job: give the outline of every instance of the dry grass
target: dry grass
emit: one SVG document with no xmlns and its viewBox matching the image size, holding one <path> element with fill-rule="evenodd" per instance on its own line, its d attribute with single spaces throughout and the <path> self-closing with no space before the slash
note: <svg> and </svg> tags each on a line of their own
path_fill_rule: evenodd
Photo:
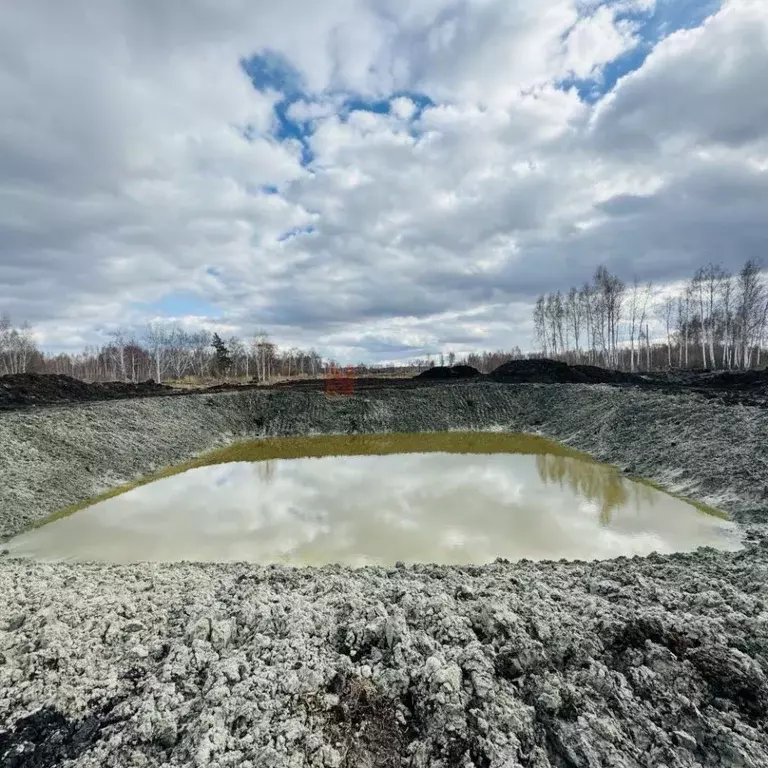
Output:
<svg viewBox="0 0 768 768">
<path fill-rule="evenodd" d="M 341 755 L 340 768 L 399 768 L 410 740 L 416 735 L 399 717 L 397 700 L 381 692 L 371 681 L 354 676 L 339 675 L 331 682 L 330 691 L 338 697 L 338 704 L 323 714 L 325 734 L 328 742 L 335 745 Z"/>
</svg>

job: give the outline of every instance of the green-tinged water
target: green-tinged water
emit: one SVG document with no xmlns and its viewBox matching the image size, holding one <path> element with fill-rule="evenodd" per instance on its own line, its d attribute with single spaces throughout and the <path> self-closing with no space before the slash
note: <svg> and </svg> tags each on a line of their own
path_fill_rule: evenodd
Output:
<svg viewBox="0 0 768 768">
<path fill-rule="evenodd" d="M 83 505 L 64 510 L 48 524 L 14 538 L 5 545 L 12 555 L 52 560 L 89 560 L 118 562 L 182 560 L 276 562 L 310 566 L 336 562 L 357 566 L 398 562 L 481 563 L 500 557 L 511 559 L 597 559 L 628 555 L 691 550 L 703 546 L 737 550 L 741 545 L 737 528 L 715 511 L 663 493 L 649 484 L 626 479 L 616 469 L 556 443 L 531 435 L 474 432 L 263 439 L 235 445 L 176 468 L 172 468 Z"/>
</svg>

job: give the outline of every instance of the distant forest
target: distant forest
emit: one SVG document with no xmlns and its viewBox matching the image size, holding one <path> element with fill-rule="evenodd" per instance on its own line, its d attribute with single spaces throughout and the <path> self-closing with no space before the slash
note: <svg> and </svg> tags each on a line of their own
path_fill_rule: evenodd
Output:
<svg viewBox="0 0 768 768">
<path fill-rule="evenodd" d="M 193 380 L 198 381 L 244 379 L 251 381 L 267 382 L 300 376 L 319 376 L 341 367 L 337 360 L 323 358 L 314 349 L 280 348 L 263 332 L 246 339 L 233 336 L 225 339 L 209 331 L 188 332 L 174 324 L 152 323 L 139 335 L 119 330 L 111 333 L 109 342 L 98 347 L 89 347 L 79 354 L 62 353 L 51 355 L 40 351 L 35 342 L 32 328 L 27 323 L 17 328 L 7 316 L 0 318 L 0 375 L 27 373 L 65 374 L 86 381 L 121 381 L 138 382 L 152 379 L 158 382 Z M 392 367 L 361 364 L 353 366 L 355 375 L 415 374 L 435 365 L 466 363 L 488 373 L 503 362 L 522 357 L 522 352 L 516 348 L 508 352 L 473 353 L 459 362 L 453 353 L 416 359 L 404 366 Z"/>
<path fill-rule="evenodd" d="M 415 374 L 435 365 L 465 364 L 487 373 L 509 360 L 541 357 L 630 371 L 678 368 L 742 369 L 766 366 L 765 339 L 768 316 L 768 285 L 757 261 L 749 260 L 736 276 L 713 264 L 699 269 L 677 293 L 635 280 L 630 286 L 601 266 L 590 281 L 567 291 L 538 296 L 533 313 L 535 350 L 525 354 L 518 346 L 506 351 L 474 352 L 459 358 L 452 352 L 412 360 L 405 366 L 391 367 L 361 364 L 353 366 L 356 375 Z M 319 376 L 341 366 L 336 360 L 322 358 L 314 349 L 280 348 L 263 331 L 245 339 L 234 336 L 224 339 L 208 330 L 189 332 L 174 324 L 151 323 L 139 335 L 123 330 L 112 331 L 106 344 L 77 353 L 46 354 L 38 349 L 30 325 L 14 326 L 8 316 L 0 317 L 0 375 L 32 372 L 62 374 L 87 381 L 165 381 L 243 379 L 267 382 L 300 376 Z"/>
<path fill-rule="evenodd" d="M 668 368 L 748 369 L 765 366 L 765 339 L 768 314 L 768 287 L 758 261 L 749 260 L 735 276 L 718 265 L 710 264 L 697 270 L 688 282 L 676 291 L 665 289 L 655 290 L 653 284 L 634 281 L 630 286 L 602 266 L 597 269 L 591 281 L 567 291 L 539 296 L 533 312 L 535 344 L 540 355 L 572 363 L 589 364 L 627 371 L 660 370 Z"/>
</svg>

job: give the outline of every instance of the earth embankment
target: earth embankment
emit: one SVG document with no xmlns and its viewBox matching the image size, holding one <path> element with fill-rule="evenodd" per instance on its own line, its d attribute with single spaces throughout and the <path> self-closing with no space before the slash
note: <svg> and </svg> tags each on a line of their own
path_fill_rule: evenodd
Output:
<svg viewBox="0 0 768 768">
<path fill-rule="evenodd" d="M 757 407 L 725 406 L 696 394 L 669 395 L 635 388 L 583 385 L 505 385 L 487 382 L 371 392 L 331 399 L 314 392 L 254 391 L 140 399 L 0 413 L 0 532 L 9 536 L 57 509 L 234 440 L 292 434 L 478 429 L 539 432 L 732 514 L 747 531 L 746 549 L 733 554 L 701 549 L 695 553 L 604 561 L 346 569 L 183 564 L 118 566 L 0 560 L 0 763 L 15 766 L 180 765 L 213 766 L 356 766 L 590 768 L 597 766 L 763 766 L 768 764 L 768 540 L 762 530 L 768 511 L 768 412 Z"/>
<path fill-rule="evenodd" d="M 696 393 L 724 404 L 766 406 L 768 402 L 768 370 L 731 371 L 673 370 L 640 373 L 612 370 L 591 365 L 573 365 L 549 359 L 510 360 L 486 375 L 468 365 L 436 366 L 411 377 L 357 376 L 344 372 L 326 377 L 320 376 L 291 378 L 271 384 L 259 384 L 255 379 L 245 383 L 226 382 L 207 386 L 168 386 L 151 380 L 137 383 L 121 382 L 89 383 L 64 375 L 40 374 L 32 373 L 0 376 L 0 412 L 45 406 L 127 399 L 252 391 L 322 392 L 340 384 L 339 379 L 346 380 L 346 390 L 360 392 L 376 392 L 386 389 L 410 389 L 451 384 L 459 386 L 488 382 L 508 384 L 604 384 L 624 388 L 639 388 L 665 394 Z"/>
</svg>

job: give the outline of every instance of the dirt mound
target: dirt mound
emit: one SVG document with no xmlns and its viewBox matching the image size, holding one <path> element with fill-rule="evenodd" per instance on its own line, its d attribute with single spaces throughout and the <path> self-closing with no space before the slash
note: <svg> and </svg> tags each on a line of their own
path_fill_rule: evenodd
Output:
<svg viewBox="0 0 768 768">
<path fill-rule="evenodd" d="M 490 379 L 504 383 L 608 383 L 627 384 L 642 383 L 643 379 L 634 375 L 617 371 L 609 370 L 587 365 L 570 365 L 566 363 L 549 359 L 512 360 L 501 365 L 488 375 Z"/>
<path fill-rule="evenodd" d="M 63 374 L 37 374 L 29 373 L 0 376 L 0 408 L 10 408 L 32 405 L 90 401 L 147 396 L 172 392 L 172 388 L 166 385 L 158 384 L 151 380 L 139 383 L 108 382 L 104 383 L 88 383 Z"/>
<path fill-rule="evenodd" d="M 451 367 L 445 366 L 437 366 L 428 369 L 413 377 L 417 379 L 437 380 L 460 379 L 473 378 L 481 375 L 479 371 L 472 366 L 464 365 L 456 365 Z"/>
<path fill-rule="evenodd" d="M 704 372 L 693 382 L 696 386 L 717 389 L 744 391 L 760 390 L 768 387 L 768 370 L 761 370 Z"/>
<path fill-rule="evenodd" d="M 563 362 L 546 359 L 532 359 L 528 360 L 514 360 L 503 364 L 489 374 L 489 378 L 495 381 L 506 383 L 588 383 L 589 379 L 586 374 Z"/>
<path fill-rule="evenodd" d="M 590 383 L 611 383 L 638 384 L 644 381 L 640 376 L 633 374 L 620 371 L 601 368 L 596 366 L 586 365 L 573 365 L 573 369 L 586 376 Z"/>
</svg>

